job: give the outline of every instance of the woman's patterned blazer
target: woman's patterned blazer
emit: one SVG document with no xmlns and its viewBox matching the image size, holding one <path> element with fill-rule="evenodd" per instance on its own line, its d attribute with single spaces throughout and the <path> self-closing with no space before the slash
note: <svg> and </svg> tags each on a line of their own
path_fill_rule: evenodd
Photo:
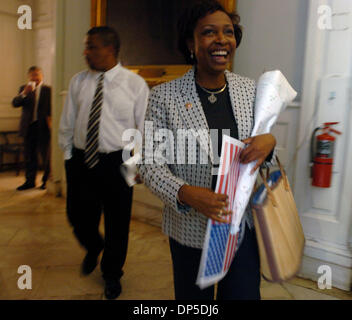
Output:
<svg viewBox="0 0 352 320">
<path fill-rule="evenodd" d="M 154 87 L 151 91 L 145 121 L 143 144 L 142 164 L 138 165 L 139 172 L 146 186 L 164 202 L 162 229 L 164 233 L 184 245 L 196 248 L 203 248 L 208 218 L 187 205 L 182 205 L 177 199 L 177 193 L 181 186 L 185 184 L 209 188 L 211 187 L 213 165 L 214 161 L 209 127 L 196 89 L 194 68 L 179 78 Z M 250 136 L 253 125 L 254 106 L 256 86 L 254 81 L 225 70 L 234 117 L 236 121 L 239 135 L 238 139 L 242 140 Z M 249 226 L 253 227 L 252 215 L 248 207 L 241 222 L 247 221 Z M 245 228 L 241 227 L 238 244 L 239 246 L 243 237 Z M 184 138 L 186 134 L 195 143 L 191 143 Z"/>
</svg>

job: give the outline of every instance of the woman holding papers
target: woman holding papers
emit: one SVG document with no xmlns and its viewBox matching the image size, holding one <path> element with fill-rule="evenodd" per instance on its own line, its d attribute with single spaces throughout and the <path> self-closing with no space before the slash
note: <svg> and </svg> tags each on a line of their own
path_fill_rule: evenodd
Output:
<svg viewBox="0 0 352 320">
<path fill-rule="evenodd" d="M 248 146 L 241 154 L 240 159 L 242 163 L 256 162 L 255 170 L 269 157 L 276 143 L 275 139 L 271 134 L 267 134 L 249 138 L 253 125 L 253 112 L 255 97 L 255 82 L 226 70 L 242 37 L 238 14 L 228 14 L 216 0 L 204 0 L 198 2 L 184 12 L 179 21 L 179 48 L 193 68 L 180 78 L 153 88 L 150 97 L 146 115 L 144 148 L 142 163 L 139 167 L 140 173 L 146 185 L 164 201 L 164 206 L 162 231 L 170 237 L 170 247 L 173 263 L 175 294 L 175 299 L 198 299 L 209 300 L 214 299 L 214 285 L 202 290 L 195 284 L 207 225 L 208 218 L 221 222 L 226 222 L 225 216 L 231 213 L 226 210 L 228 200 L 226 195 L 215 193 L 216 173 L 221 148 L 222 134 L 225 133 L 244 142 Z M 258 250 L 251 213 L 248 209 L 241 222 L 242 230 L 238 240 L 236 256 L 226 277 L 218 283 L 217 299 L 260 299 L 260 278 Z"/>
</svg>

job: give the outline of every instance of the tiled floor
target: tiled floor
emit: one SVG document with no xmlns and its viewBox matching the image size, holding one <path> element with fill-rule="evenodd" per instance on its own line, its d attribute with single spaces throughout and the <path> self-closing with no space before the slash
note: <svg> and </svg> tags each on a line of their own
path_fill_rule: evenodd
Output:
<svg viewBox="0 0 352 320">
<path fill-rule="evenodd" d="M 81 262 L 85 253 L 78 245 L 67 222 L 65 214 L 65 200 L 48 195 L 46 191 L 35 189 L 19 192 L 14 189 L 23 182 L 23 177 L 16 177 L 13 172 L 2 172 L 0 176 L 0 299 L 65 299 L 103 299 L 103 283 L 98 267 L 89 277 L 82 277 L 79 272 Z M 152 300 L 161 299 L 167 300 L 173 298 L 172 270 L 167 238 L 160 232 L 160 210 L 147 201 L 140 201 L 144 198 L 148 199 L 149 195 L 143 195 L 143 188 L 137 188 L 133 208 L 128 255 L 122 280 L 123 291 L 119 299 L 148 299 Z M 319 290 L 316 283 L 302 279 L 296 278 L 282 285 L 262 281 L 261 292 L 263 299 L 287 300 L 308 299 L 330 300 L 335 299 L 352 299 L 352 294 L 337 289 L 325 290 Z M 18 268 L 22 265 L 30 266 L 32 273 L 32 289 L 19 290 L 18 282 L 22 275 L 18 272 Z"/>
</svg>

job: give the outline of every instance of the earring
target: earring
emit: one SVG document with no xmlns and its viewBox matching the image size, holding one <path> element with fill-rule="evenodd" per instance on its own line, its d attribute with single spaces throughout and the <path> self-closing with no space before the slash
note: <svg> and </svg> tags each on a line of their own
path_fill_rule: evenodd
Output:
<svg viewBox="0 0 352 320">
<path fill-rule="evenodd" d="M 191 53 L 190 57 L 192 61 L 194 59 L 194 55 L 192 50 L 191 52 Z"/>
</svg>

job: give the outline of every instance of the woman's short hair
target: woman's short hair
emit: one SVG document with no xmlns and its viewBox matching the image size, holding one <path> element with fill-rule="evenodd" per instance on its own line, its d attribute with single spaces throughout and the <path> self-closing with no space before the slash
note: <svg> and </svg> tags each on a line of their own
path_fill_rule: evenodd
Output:
<svg viewBox="0 0 352 320">
<path fill-rule="evenodd" d="M 185 9 L 178 21 L 178 47 L 180 51 L 184 56 L 187 63 L 192 64 L 196 62 L 195 58 L 191 58 L 191 53 L 188 47 L 187 42 L 188 40 L 193 39 L 193 34 L 197 24 L 198 20 L 204 17 L 217 11 L 221 11 L 227 14 L 233 23 L 235 33 L 236 43 L 236 47 L 238 47 L 241 41 L 242 37 L 242 29 L 239 24 L 240 20 L 240 16 L 236 13 L 228 13 L 224 8 L 218 1 L 214 0 L 198 0 L 200 1 L 193 2 L 192 5 Z"/>
<path fill-rule="evenodd" d="M 87 33 L 87 35 L 93 35 L 98 34 L 100 38 L 103 42 L 104 46 L 108 46 L 111 45 L 114 49 L 115 57 L 117 57 L 119 53 L 120 49 L 120 39 L 118 34 L 115 29 L 112 28 L 107 26 L 98 26 L 90 29 Z"/>
</svg>

